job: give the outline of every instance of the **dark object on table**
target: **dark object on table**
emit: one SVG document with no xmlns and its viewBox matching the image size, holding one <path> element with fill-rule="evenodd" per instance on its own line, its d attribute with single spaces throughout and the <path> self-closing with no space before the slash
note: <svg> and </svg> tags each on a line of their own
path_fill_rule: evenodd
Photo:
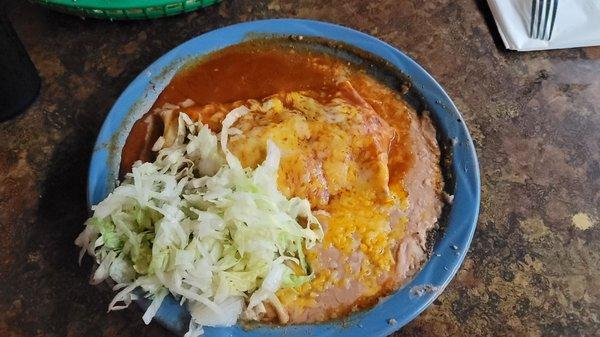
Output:
<svg viewBox="0 0 600 337">
<path fill-rule="evenodd" d="M 31 61 L 26 51 L 11 25 L 4 9 L 0 9 L 0 108 L 0 121 L 6 120 L 24 111 L 35 99 L 38 95 L 41 83 L 40 78 L 35 67 Z"/>
</svg>

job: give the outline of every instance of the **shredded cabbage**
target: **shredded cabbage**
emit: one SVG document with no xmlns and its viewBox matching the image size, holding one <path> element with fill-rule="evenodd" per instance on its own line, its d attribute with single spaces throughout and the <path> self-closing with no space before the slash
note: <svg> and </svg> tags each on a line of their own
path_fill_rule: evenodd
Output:
<svg viewBox="0 0 600 337">
<path fill-rule="evenodd" d="M 134 290 L 140 287 L 152 301 L 142 318 L 147 325 L 158 311 L 163 300 L 169 293 L 187 305 L 192 316 L 187 337 L 202 335 L 204 326 L 231 326 L 242 316 L 257 320 L 265 310 L 264 301 L 280 305 L 274 293 L 280 288 L 300 285 L 313 277 L 302 250 L 312 248 L 323 236 L 321 225 L 313 215 L 308 201 L 300 198 L 287 199 L 277 188 L 277 174 L 281 153 L 273 142 L 267 141 L 265 161 L 255 169 L 243 168 L 239 160 L 227 147 L 228 136 L 241 130 L 231 127 L 238 119 L 251 111 L 245 105 L 231 111 L 224 120 L 220 135 L 214 134 L 206 125 L 193 121 L 184 113 L 179 115 L 177 136 L 172 146 L 164 147 L 165 140 L 161 137 L 152 148 L 158 152 L 155 162 L 136 162 L 124 181 L 100 203 L 92 207 L 94 214 L 85 224 L 85 228 L 74 242 L 81 247 L 80 261 L 85 252 L 93 256 L 98 264 L 90 282 L 96 285 L 109 277 L 117 283 L 114 287 L 118 292 L 109 306 L 109 310 L 125 309 L 136 297 Z M 298 276 L 285 263 L 297 263 L 303 272 Z"/>
</svg>

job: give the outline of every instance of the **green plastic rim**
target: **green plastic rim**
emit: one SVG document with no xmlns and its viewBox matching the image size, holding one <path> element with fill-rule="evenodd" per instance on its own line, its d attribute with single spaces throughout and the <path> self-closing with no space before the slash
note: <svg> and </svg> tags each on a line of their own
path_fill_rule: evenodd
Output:
<svg viewBox="0 0 600 337">
<path fill-rule="evenodd" d="M 175 15 L 192 11 L 212 5 L 221 0 L 29 0 L 31 1 L 61 12 L 84 17 L 115 20 L 146 19 L 152 19 Z"/>
</svg>

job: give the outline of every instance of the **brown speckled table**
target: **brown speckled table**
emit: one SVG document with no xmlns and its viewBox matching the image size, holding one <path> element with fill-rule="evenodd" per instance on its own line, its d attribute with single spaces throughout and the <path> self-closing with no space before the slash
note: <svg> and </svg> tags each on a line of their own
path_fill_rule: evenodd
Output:
<svg viewBox="0 0 600 337">
<path fill-rule="evenodd" d="M 504 51 L 483 0 L 398 1 L 301 1 L 230 1 L 202 11 L 166 19 L 138 22 L 111 22 L 86 20 L 51 12 L 21 0 L 8 2 L 12 20 L 43 79 L 41 95 L 26 113 L 0 125 L 0 336 L 170 336 L 169 332 L 154 323 L 145 327 L 136 308 L 106 314 L 111 290 L 88 285 L 89 261 L 81 269 L 76 262 L 76 249 L 72 243 L 87 215 L 85 200 L 86 174 L 93 144 L 106 113 L 125 86 L 154 59 L 191 37 L 231 23 L 269 17 L 300 17 L 335 22 L 374 35 L 405 51 L 424 67 L 446 88 L 465 118 L 477 145 L 482 173 L 482 208 L 477 233 L 461 271 L 441 296 L 422 315 L 398 332 L 397 336 L 598 336 L 600 325 L 600 48 L 522 53 Z"/>
</svg>

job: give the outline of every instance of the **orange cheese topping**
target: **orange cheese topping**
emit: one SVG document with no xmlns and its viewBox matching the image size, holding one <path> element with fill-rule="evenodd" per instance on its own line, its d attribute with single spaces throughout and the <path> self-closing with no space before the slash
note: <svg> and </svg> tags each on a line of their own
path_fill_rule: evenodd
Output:
<svg viewBox="0 0 600 337">
<path fill-rule="evenodd" d="M 325 248 L 332 246 L 347 254 L 358 248 L 365 255 L 366 259 L 370 261 L 379 269 L 388 271 L 393 263 L 388 240 L 388 234 L 390 230 L 389 223 L 388 207 L 383 207 L 376 202 L 376 198 L 371 191 L 352 192 L 348 191 L 343 193 L 336 199 L 332 200 L 328 208 L 331 215 L 328 230 L 325 235 L 323 243 Z"/>
</svg>

